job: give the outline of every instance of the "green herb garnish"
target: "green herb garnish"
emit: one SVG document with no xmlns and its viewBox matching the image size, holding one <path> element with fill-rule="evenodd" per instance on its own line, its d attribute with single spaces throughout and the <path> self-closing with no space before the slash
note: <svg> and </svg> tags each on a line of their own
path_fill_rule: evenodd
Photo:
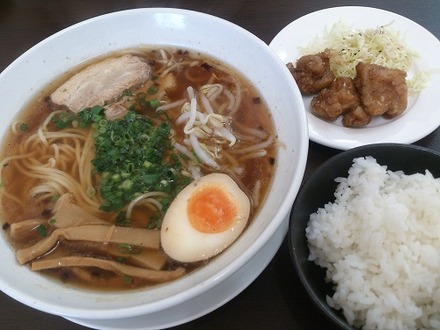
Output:
<svg viewBox="0 0 440 330">
<path fill-rule="evenodd" d="M 132 284 L 133 280 L 131 276 L 124 274 L 122 279 L 125 284 Z"/>
<path fill-rule="evenodd" d="M 96 171 L 103 174 L 99 191 L 105 202 L 101 208 L 105 211 L 120 211 L 129 202 L 137 196 L 150 191 L 163 191 L 173 196 L 190 182 L 180 172 L 180 163 L 166 155 L 172 148 L 169 137 L 171 128 L 168 121 L 155 126 L 145 117 L 130 111 L 124 118 L 112 121 L 105 121 L 105 125 L 100 124 L 96 136 L 96 157 L 92 162 Z"/>
<path fill-rule="evenodd" d="M 132 91 L 128 89 L 127 89 L 123 91 L 122 96 L 126 96 L 129 97 L 127 96 L 132 96 Z"/>
<path fill-rule="evenodd" d="M 138 196 L 151 191 L 159 191 L 167 193 L 169 197 L 161 200 L 163 211 L 167 209 L 171 201 L 191 180 L 181 174 L 181 164 L 175 154 L 170 155 L 172 148 L 170 137 L 171 127 L 169 122 L 164 114 L 165 121 L 155 126 L 148 117 L 131 110 L 122 118 L 114 120 L 106 120 L 103 107 L 96 106 L 82 110 L 79 114 L 61 113 L 51 118 L 58 128 L 70 127 L 73 123 L 77 123 L 80 129 L 91 126 L 94 130 L 96 156 L 92 161 L 95 173 L 101 175 L 100 185 L 96 188 L 103 200 L 100 210 L 121 212 L 128 203 Z M 156 216 L 159 220 L 155 221 L 155 227 L 160 228 L 162 215 L 159 210 Z M 137 102 L 145 99 L 145 93 L 139 93 Z M 122 214 L 118 221 L 127 223 Z"/>
<path fill-rule="evenodd" d="M 125 264 L 126 262 L 126 258 L 122 257 L 117 257 L 116 256 L 115 261 L 121 264 Z"/>
<path fill-rule="evenodd" d="M 122 243 L 118 244 L 118 249 L 121 253 L 126 254 L 138 254 L 141 252 L 141 248 L 137 246 L 126 243 Z"/>
<path fill-rule="evenodd" d="M 41 237 L 47 237 L 47 230 L 46 226 L 45 226 L 41 224 L 39 225 L 38 225 L 36 229 L 37 229 L 38 233 Z"/>
<path fill-rule="evenodd" d="M 158 86 L 156 85 L 152 85 L 147 91 L 148 94 L 152 95 L 157 93 L 158 91 Z"/>
<path fill-rule="evenodd" d="M 24 132 L 27 132 L 29 129 L 28 125 L 25 123 L 21 123 L 19 126 L 20 130 Z"/>
</svg>

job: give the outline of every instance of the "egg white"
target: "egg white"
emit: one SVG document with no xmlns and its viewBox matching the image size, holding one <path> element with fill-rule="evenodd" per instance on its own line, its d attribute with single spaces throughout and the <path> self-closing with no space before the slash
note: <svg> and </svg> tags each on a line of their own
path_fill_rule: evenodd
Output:
<svg viewBox="0 0 440 330">
<path fill-rule="evenodd" d="M 250 211 L 250 202 L 247 196 L 230 176 L 220 173 L 214 173 L 202 177 L 190 184 L 181 191 L 171 204 L 166 213 L 162 224 L 161 233 L 161 245 L 167 255 L 176 261 L 185 262 L 193 262 L 207 259 L 212 257 L 223 251 L 241 234 L 247 223 Z M 237 211 L 237 215 L 229 228 L 224 231 L 215 233 L 207 233 L 201 232 L 192 226 L 187 214 L 188 202 L 192 195 L 205 186 L 209 186 L 214 184 L 217 189 L 222 189 L 229 199 L 235 206 Z"/>
</svg>

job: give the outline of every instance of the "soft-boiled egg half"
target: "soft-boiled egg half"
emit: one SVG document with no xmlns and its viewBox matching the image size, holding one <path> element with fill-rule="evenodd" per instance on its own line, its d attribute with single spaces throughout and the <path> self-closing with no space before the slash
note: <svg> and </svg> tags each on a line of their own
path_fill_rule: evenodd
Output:
<svg viewBox="0 0 440 330">
<path fill-rule="evenodd" d="M 221 252 L 231 244 L 242 232 L 248 220 L 250 211 L 250 200 L 230 176 L 220 173 L 214 173 L 202 177 L 185 187 L 172 202 L 165 215 L 161 230 L 161 243 L 164 250 L 172 259 L 182 262 L 193 262 L 207 259 Z"/>
</svg>

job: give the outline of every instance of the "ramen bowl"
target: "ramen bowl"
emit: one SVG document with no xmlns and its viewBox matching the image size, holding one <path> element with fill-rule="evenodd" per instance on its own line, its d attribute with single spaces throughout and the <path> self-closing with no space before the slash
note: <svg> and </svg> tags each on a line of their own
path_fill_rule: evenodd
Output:
<svg viewBox="0 0 440 330">
<path fill-rule="evenodd" d="M 3 137 L 14 118 L 30 99 L 35 98 L 43 87 L 67 71 L 93 58 L 120 50 L 149 45 L 187 49 L 211 56 L 238 70 L 258 89 L 269 108 L 274 122 L 276 133 L 281 143 L 277 156 L 275 176 L 264 204 L 250 225 L 233 245 L 205 266 L 175 281 L 147 289 L 110 292 L 94 291 L 68 286 L 31 271 L 28 267 L 18 265 L 14 252 L 3 235 L 0 242 L 3 257 L 0 272 L 0 289 L 6 294 L 20 302 L 41 311 L 61 316 L 78 323 L 97 328 L 130 328 L 142 323 L 142 328 L 161 328 L 183 323 L 207 313 L 227 302 L 244 289 L 258 276 L 275 254 L 287 231 L 288 221 L 287 217 L 303 178 L 308 148 L 308 137 L 306 119 L 301 96 L 286 67 L 264 42 L 245 30 L 227 21 L 205 14 L 186 10 L 153 8 L 116 12 L 84 21 L 51 36 L 27 51 L 0 74 L 0 88 L 7 97 L 3 102 L 0 130 Z"/>
<path fill-rule="evenodd" d="M 361 328 L 350 326 L 341 309 L 336 310 L 328 305 L 328 297 L 332 297 L 335 292 L 335 285 L 326 280 L 326 269 L 321 267 L 309 260 L 310 252 L 306 230 L 309 225 L 310 216 L 315 213 L 326 204 L 334 203 L 337 196 L 344 195 L 341 191 L 335 192 L 340 181 L 334 181 L 338 178 L 347 178 L 349 169 L 353 166 L 353 159 L 360 157 L 372 157 L 381 165 L 394 172 L 401 171 L 408 176 L 416 173 L 425 174 L 426 169 L 436 178 L 440 177 L 440 154 L 436 151 L 414 145 L 386 143 L 363 146 L 339 153 L 322 164 L 304 183 L 295 201 L 290 217 L 290 225 L 288 235 L 289 250 L 294 266 L 303 285 L 311 300 L 320 311 L 340 329 L 347 329 Z M 395 292 L 398 282 L 390 282 L 384 286 L 380 280 L 379 276 L 387 272 L 391 273 L 395 270 L 394 263 L 384 261 L 383 266 L 389 266 L 389 269 L 383 268 L 377 273 L 375 280 L 377 290 Z M 359 295 L 353 294 L 347 281 L 339 285 L 345 286 L 345 296 L 351 295 L 351 303 L 360 306 Z M 355 176 L 349 179 L 355 192 L 350 200 L 360 199 L 362 194 L 356 193 L 363 189 L 355 185 Z M 334 239 L 340 241 L 339 247 L 343 246 L 345 235 L 356 235 L 347 227 L 344 235 L 333 235 Z M 370 282 L 367 275 L 356 274 L 363 279 L 356 282 L 366 288 L 370 288 Z M 367 235 L 372 237 L 376 230 L 365 226 L 364 230 Z M 332 253 L 334 260 L 340 260 L 339 255 L 332 249 L 326 249 L 326 253 Z M 329 226 L 320 221 L 321 226 L 329 228 L 340 228 L 334 222 Z M 370 219 L 380 219 L 380 215 L 373 211 L 370 215 Z M 394 194 L 400 191 L 396 183 L 395 187 L 390 183 L 387 187 L 394 187 Z M 412 294 L 409 289 L 401 287 L 407 297 Z M 406 217 L 402 214 L 399 220 L 404 227 Z M 407 265 L 411 270 L 420 269 L 413 264 Z M 375 303 L 371 302 L 365 306 L 377 308 Z M 406 239 L 402 238 L 401 245 L 409 244 Z M 372 315 L 371 320 L 380 320 L 378 316 Z M 365 297 L 365 292 L 361 287 L 358 291 Z M 350 270 L 339 267 L 348 275 Z M 357 254 L 354 250 L 352 255 L 347 257 L 347 260 Z M 364 198 L 362 202 L 366 205 L 373 205 L 366 202 Z M 383 240 L 392 241 L 386 235 Z M 417 276 L 413 276 L 410 281 L 414 282 Z M 406 234 L 399 234 L 399 237 L 407 237 Z M 380 245 L 380 250 L 385 250 L 385 246 Z M 374 207 L 378 209 L 381 207 L 376 203 Z M 410 202 L 403 197 L 399 200 Z M 400 306 L 404 311 L 405 302 Z M 322 240 L 327 234 L 321 234 Z M 374 193 L 368 195 L 373 199 Z M 358 242 L 363 240 L 356 236 Z M 374 180 L 370 176 L 369 183 Z M 382 328 L 390 328 L 384 324 Z M 339 201 L 339 206 L 345 205 Z M 418 194 L 424 193 L 419 189 Z M 350 173 L 357 173 L 354 169 Z M 369 173 L 376 173 L 374 169 Z M 370 191 L 375 189 L 374 184 Z M 396 256 L 396 265 L 399 258 Z M 415 184 L 412 189 L 417 189 Z M 407 246 L 410 250 L 414 247 Z M 336 279 L 340 274 L 335 274 Z M 338 200 L 344 200 L 345 196 Z M 392 230 L 398 230 L 396 226 Z M 421 240 L 419 244 L 425 244 Z M 424 277 L 422 281 L 428 281 Z M 394 206 L 395 210 L 400 207 Z M 385 200 L 389 202 L 389 198 Z M 349 302 L 346 306 L 350 306 Z"/>
</svg>

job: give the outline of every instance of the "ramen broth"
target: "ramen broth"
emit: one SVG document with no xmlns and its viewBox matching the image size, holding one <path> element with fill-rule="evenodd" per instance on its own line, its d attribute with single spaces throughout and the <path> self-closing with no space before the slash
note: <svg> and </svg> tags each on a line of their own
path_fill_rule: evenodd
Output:
<svg viewBox="0 0 440 330">
<path fill-rule="evenodd" d="M 182 177 L 188 178 L 188 182 L 213 172 L 221 172 L 230 175 L 248 196 L 251 202 L 249 225 L 263 203 L 272 181 L 275 168 L 277 144 L 274 126 L 268 107 L 256 88 L 237 71 L 206 55 L 177 49 L 130 49 L 103 58 L 115 57 L 125 53 L 135 54 L 150 65 L 153 79 L 131 89 L 116 101 L 139 115 L 149 118 L 155 126 L 166 120 L 171 125 L 170 142 L 173 147 L 166 152 L 178 160 Z M 108 224 L 109 233 L 120 225 L 146 229 L 157 210 L 145 203 L 132 204 L 129 219 L 121 224 L 119 216 L 127 212 L 128 204 L 121 210 L 103 211 L 99 206 L 104 202 L 98 188 L 103 177 L 90 164 L 95 152 L 93 145 L 89 146 L 87 165 L 78 165 L 78 147 L 84 150 L 88 135 L 93 136 L 94 127 L 59 129 L 46 118 L 55 111 L 70 112 L 65 107 L 54 104 L 49 96 L 65 81 L 86 66 L 82 65 L 48 85 L 38 97 L 27 105 L 11 125 L 11 131 L 7 134 L 2 147 L 3 168 L 1 174 L 2 185 L 1 192 L 3 229 L 16 251 L 25 250 L 48 239 L 54 232 L 61 230 L 55 224 L 54 208 L 65 193 L 73 193 L 72 204 L 84 209 L 87 214 L 104 221 Z M 160 249 L 137 246 L 112 241 L 99 242 L 77 239 L 64 239 L 62 234 L 56 240 L 56 244 L 41 255 L 24 259 L 23 265 L 31 266 L 35 262 L 70 256 L 90 257 L 105 261 L 115 261 L 124 266 L 149 268 L 153 271 L 174 271 L 182 268 L 182 274 L 188 274 L 211 260 L 191 263 L 180 263 L 170 259 Z M 38 155 L 36 162 L 61 172 L 66 171 L 66 175 L 60 174 L 60 181 L 64 176 L 80 182 L 83 176 L 90 176 L 89 186 L 74 185 L 88 191 L 77 196 L 65 186 L 53 192 L 34 188 L 46 180 L 43 176 L 31 173 L 24 161 L 32 163 L 32 157 L 44 141 L 37 138 L 31 143 L 26 141 L 36 134 L 45 122 L 47 126 L 43 131 L 78 134 L 82 137 L 75 142 L 69 142 L 68 138 L 59 138 L 60 143 L 71 143 L 61 161 L 53 161 L 56 147 L 47 148 L 48 155 Z M 121 289 L 145 287 L 168 281 L 167 276 L 160 280 L 139 278 L 134 275 L 93 266 L 77 267 L 67 267 L 45 269 L 40 271 L 65 282 L 93 289 L 117 290 Z M 199 141 L 208 155 L 213 158 L 217 167 L 204 163 L 192 149 L 180 118 L 186 107 L 190 106 L 189 96 L 192 92 L 199 98 L 198 107 L 204 108 L 200 94 L 206 95 L 211 107 L 236 139 L 235 144 L 229 139 L 210 135 L 211 131 L 204 127 L 206 136 L 199 136 Z M 145 265 L 140 259 L 144 254 L 151 258 L 152 265 Z M 97 192 L 90 197 L 90 188 Z M 169 281 L 179 276 L 169 276 Z M 90 198 L 87 203 L 80 200 Z M 25 223 L 22 229 L 18 223 Z M 104 60 L 100 57 L 93 62 Z M 221 88 L 222 93 L 214 89 Z M 17 225 L 16 232 L 11 231 Z M 152 229 L 157 232 L 159 228 Z"/>
</svg>

